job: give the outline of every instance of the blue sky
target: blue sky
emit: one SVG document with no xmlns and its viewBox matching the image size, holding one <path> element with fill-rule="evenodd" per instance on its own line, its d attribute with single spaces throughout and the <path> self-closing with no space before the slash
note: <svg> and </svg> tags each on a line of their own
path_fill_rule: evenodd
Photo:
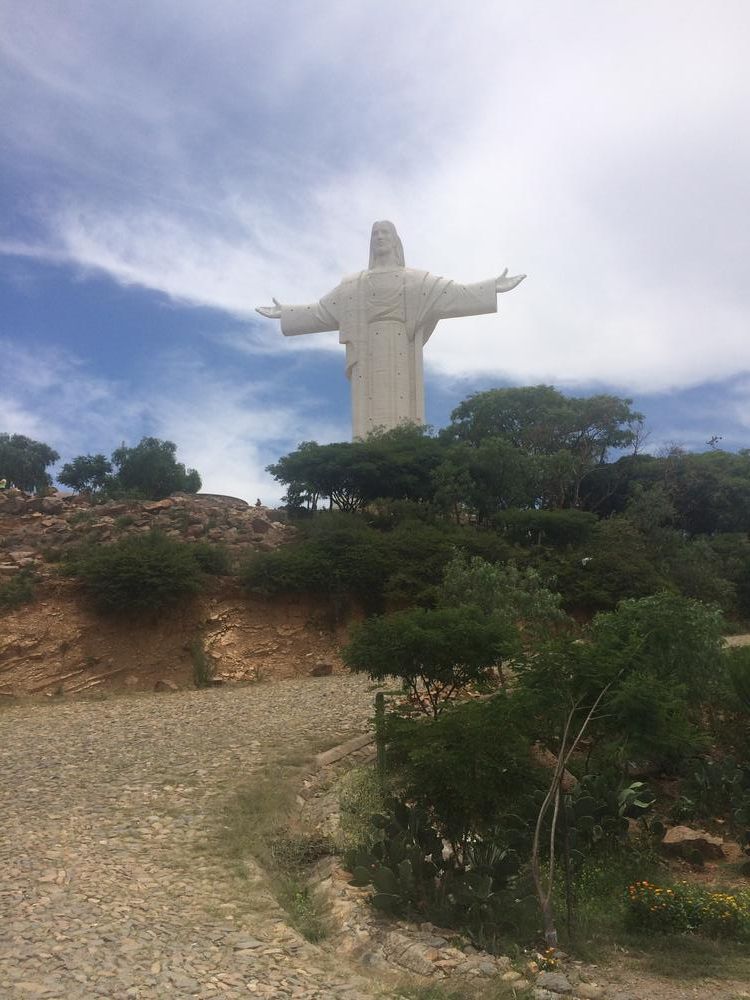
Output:
<svg viewBox="0 0 750 1000">
<path fill-rule="evenodd" d="M 632 397 L 647 417 L 654 451 L 673 441 L 698 450 L 715 434 L 730 448 L 750 445 L 750 285 L 744 272 L 750 257 L 750 75 L 747 70 L 750 5 L 738 2 L 563 3 L 432 0 L 283 2 L 167 0 L 6 1 L 0 4 L 0 430 L 25 433 L 52 444 L 64 457 L 113 449 L 149 433 L 177 441 L 180 457 L 203 474 L 205 490 L 273 501 L 280 495 L 263 467 L 304 439 L 345 440 L 351 427 L 343 355 L 335 334 L 286 339 L 253 306 L 315 299 L 366 262 L 371 221 L 390 217 L 400 229 L 408 264 L 461 280 L 482 280 L 509 267 L 530 277 L 500 301 L 498 315 L 442 322 L 426 350 L 427 414 L 438 427 L 466 394 L 498 385 L 552 383 L 573 394 L 609 391 Z"/>
</svg>

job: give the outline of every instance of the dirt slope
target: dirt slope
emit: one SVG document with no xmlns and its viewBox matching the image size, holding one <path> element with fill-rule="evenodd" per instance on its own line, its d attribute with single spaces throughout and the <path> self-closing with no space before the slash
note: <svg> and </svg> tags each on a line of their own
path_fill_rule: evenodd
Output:
<svg viewBox="0 0 750 1000">
<path fill-rule="evenodd" d="M 59 575 L 59 562 L 66 550 L 82 543 L 104 544 L 155 528 L 185 542 L 207 541 L 224 546 L 236 565 L 252 551 L 270 551 L 295 537 L 295 530 L 278 520 L 276 512 L 229 497 L 177 495 L 161 501 L 93 503 L 82 496 L 33 497 L 14 490 L 0 493 L 0 585 L 28 567 L 38 579 L 35 602 L 0 614 L 0 695 L 75 693 L 92 688 L 148 690 L 160 679 L 181 687 L 192 686 L 193 664 L 190 647 L 199 641 L 211 659 L 217 679 L 236 680 L 291 677 L 306 674 L 321 660 L 335 665 L 339 637 L 330 631 L 326 601 L 302 597 L 264 599 L 247 596 L 232 577 L 216 578 L 207 593 L 171 611 L 133 620 L 108 618 L 93 611 L 74 582 Z"/>
</svg>

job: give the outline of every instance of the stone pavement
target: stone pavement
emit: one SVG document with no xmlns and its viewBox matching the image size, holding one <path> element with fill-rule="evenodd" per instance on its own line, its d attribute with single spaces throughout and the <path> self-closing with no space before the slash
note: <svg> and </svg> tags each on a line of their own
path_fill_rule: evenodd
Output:
<svg viewBox="0 0 750 1000">
<path fill-rule="evenodd" d="M 248 881 L 240 882 L 227 863 L 214 857 L 208 843 L 226 801 L 243 780 L 282 755 L 306 755 L 364 730 L 372 709 L 372 697 L 363 678 L 334 676 L 236 688 L 116 697 L 100 701 L 15 704 L 0 710 L 0 996 L 5 1000 L 40 997 L 73 1000 L 185 997 L 250 997 L 362 999 L 383 994 L 347 969 L 332 967 L 332 960 L 289 928 L 265 890 L 262 873 L 250 867 Z"/>
</svg>

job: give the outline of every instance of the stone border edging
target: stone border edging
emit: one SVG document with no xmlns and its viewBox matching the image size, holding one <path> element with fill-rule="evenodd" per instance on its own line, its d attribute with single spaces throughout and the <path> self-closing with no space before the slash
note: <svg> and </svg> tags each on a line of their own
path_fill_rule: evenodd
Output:
<svg viewBox="0 0 750 1000">
<path fill-rule="evenodd" d="M 369 745 L 375 743 L 375 736 L 371 733 L 366 733 L 353 738 L 344 743 L 316 755 L 314 759 L 314 765 L 315 771 L 320 770 Z"/>
</svg>

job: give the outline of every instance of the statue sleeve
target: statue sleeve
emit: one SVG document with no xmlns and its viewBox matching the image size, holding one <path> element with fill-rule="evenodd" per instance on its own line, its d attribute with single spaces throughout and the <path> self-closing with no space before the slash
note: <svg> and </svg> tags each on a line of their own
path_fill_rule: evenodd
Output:
<svg viewBox="0 0 750 1000">
<path fill-rule="evenodd" d="M 281 330 L 286 337 L 319 332 L 334 331 L 339 329 L 339 322 L 335 305 L 335 290 L 316 303 L 287 306 L 281 306 Z"/>
<path fill-rule="evenodd" d="M 480 282 L 471 284 L 461 284 L 445 279 L 439 279 L 439 287 L 435 290 L 437 294 L 433 296 L 430 310 L 432 319 L 436 320 L 492 313 L 497 312 L 496 278 Z"/>
</svg>

